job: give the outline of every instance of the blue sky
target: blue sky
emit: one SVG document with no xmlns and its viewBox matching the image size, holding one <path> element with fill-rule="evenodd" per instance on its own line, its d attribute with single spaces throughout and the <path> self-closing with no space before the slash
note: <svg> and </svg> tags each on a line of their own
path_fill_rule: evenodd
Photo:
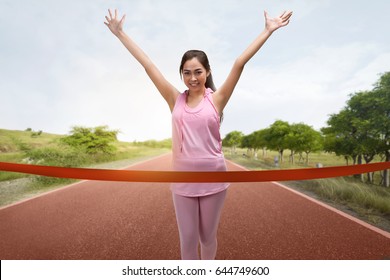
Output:
<svg viewBox="0 0 390 280">
<path fill-rule="evenodd" d="M 225 110 L 225 117 L 221 130 L 223 136 L 233 130 L 239 130 L 247 134 L 266 127 L 279 118 L 292 123 L 303 122 L 318 129 L 326 125 L 329 114 L 338 113 L 352 92 L 371 89 L 381 73 L 390 71 L 390 39 L 387 21 L 390 1 L 313 0 L 274 0 L 213 0 L 184 1 L 174 0 L 130 0 L 124 1 L 82 0 L 35 0 L 0 0 L 1 15 L 0 20 L 0 128 L 23 130 L 28 128 L 66 135 L 73 125 L 92 126 L 105 125 L 121 131 L 118 139 L 126 141 L 169 138 L 171 134 L 170 110 L 143 70 L 103 23 L 108 8 L 118 8 L 121 15 L 126 12 L 125 30 L 144 50 L 158 66 L 165 76 L 180 90 L 186 89 L 177 72 L 181 57 L 187 49 L 202 49 L 208 54 L 217 87 L 224 81 L 235 59 L 264 28 L 263 9 L 274 16 L 285 10 L 294 10 L 293 18 L 287 27 L 277 31 L 255 57 L 248 63 L 232 97 Z"/>
</svg>

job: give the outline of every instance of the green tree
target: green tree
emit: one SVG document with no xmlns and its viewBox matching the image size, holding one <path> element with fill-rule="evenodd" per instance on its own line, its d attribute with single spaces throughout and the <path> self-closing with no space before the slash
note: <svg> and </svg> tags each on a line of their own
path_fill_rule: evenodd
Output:
<svg viewBox="0 0 390 280">
<path fill-rule="evenodd" d="M 312 152 L 321 150 L 322 146 L 322 138 L 321 134 L 310 126 L 302 123 L 297 123 L 299 124 L 294 124 L 290 125 L 290 130 L 285 140 L 288 148 L 291 152 L 290 157 L 290 161 L 294 164 L 294 154 L 298 153 L 302 156 L 303 153 L 306 153 L 306 157 L 305 161 L 308 165 L 309 158 L 309 154 Z"/>
<path fill-rule="evenodd" d="M 249 152 L 253 150 L 253 154 L 254 158 L 257 158 L 257 154 L 259 149 L 263 149 L 263 158 L 265 155 L 266 150 L 267 146 L 267 143 L 265 139 L 266 134 L 268 133 L 268 129 L 263 129 L 261 130 L 255 131 L 250 134 L 243 137 L 241 143 L 241 147 L 244 148 L 248 148 Z"/>
<path fill-rule="evenodd" d="M 243 140 L 244 135 L 242 132 L 238 131 L 233 131 L 229 133 L 228 133 L 223 140 L 222 143 L 225 147 L 230 147 L 231 149 L 232 154 L 235 154 L 236 152 L 236 147 L 240 146 L 241 144 L 242 138 Z"/>
<path fill-rule="evenodd" d="M 260 149 L 262 149 L 262 153 L 263 159 L 266 155 L 267 145 L 267 140 L 266 138 L 269 133 L 269 128 L 265 128 L 254 132 L 254 147 L 256 151 Z M 257 157 L 257 154 L 256 155 Z"/>
<path fill-rule="evenodd" d="M 243 136 L 241 141 L 241 145 L 239 145 L 243 148 L 247 148 L 248 150 L 247 155 L 250 156 L 250 153 L 253 149 L 255 156 L 256 150 L 254 148 L 254 133 L 251 133 L 251 134 Z"/>
<path fill-rule="evenodd" d="M 328 126 L 321 129 L 321 130 L 325 137 L 324 140 L 324 150 L 327 152 L 335 152 L 336 155 L 340 156 L 344 156 L 348 165 L 350 157 L 355 163 L 357 158 L 357 152 L 355 148 L 357 141 L 355 137 L 355 129 L 351 120 L 351 114 L 347 109 L 343 109 L 337 114 L 332 114 L 327 122 Z"/>
<path fill-rule="evenodd" d="M 279 152 L 280 162 L 283 162 L 283 154 L 284 150 L 288 148 L 288 145 L 286 140 L 288 135 L 290 132 L 290 126 L 288 122 L 277 120 L 268 128 L 267 133 L 265 136 L 265 139 L 267 143 L 267 145 L 266 145 L 269 149 L 274 150 Z"/>
<path fill-rule="evenodd" d="M 373 128 L 379 137 L 378 152 L 384 159 L 384 161 L 390 161 L 390 72 L 385 72 L 387 73 L 382 74 L 375 86 L 372 95 L 372 101 L 375 107 L 372 108 L 372 117 L 376 120 Z M 382 181 L 384 186 L 390 187 L 390 181 L 389 170 L 384 170 L 383 175 L 383 179 Z"/>
<path fill-rule="evenodd" d="M 117 141 L 117 137 L 118 131 L 114 130 L 109 130 L 108 126 L 99 126 L 94 128 L 90 128 L 78 126 L 74 126 L 70 132 L 70 135 L 61 139 L 63 143 L 65 143 L 73 147 L 81 150 L 88 154 L 95 155 L 100 154 L 111 155 L 115 153 L 116 149 L 112 142 Z"/>
<path fill-rule="evenodd" d="M 326 150 L 334 152 L 347 158 L 351 157 L 355 164 L 361 164 L 364 158 L 366 163 L 371 162 L 376 155 L 381 155 L 385 161 L 390 161 L 390 71 L 382 75 L 372 91 L 363 91 L 352 94 L 345 107 L 337 114 L 332 115 L 327 122 L 329 126 L 321 129 L 325 136 L 324 146 Z M 383 186 L 389 186 L 389 175 L 387 169 L 383 176 Z M 369 182 L 373 182 L 373 178 L 372 174 L 368 174 L 368 178 Z"/>
</svg>

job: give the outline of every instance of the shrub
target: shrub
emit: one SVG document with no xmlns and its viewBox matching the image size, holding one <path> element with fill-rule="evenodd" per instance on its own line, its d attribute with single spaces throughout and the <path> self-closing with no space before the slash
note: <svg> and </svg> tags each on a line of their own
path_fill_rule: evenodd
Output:
<svg viewBox="0 0 390 280">
<path fill-rule="evenodd" d="M 93 128 L 89 128 L 77 126 L 73 127 L 70 135 L 61 139 L 62 143 L 64 143 L 72 147 L 83 151 L 88 154 L 93 155 L 103 154 L 108 155 L 112 155 L 116 152 L 116 147 L 110 143 L 117 141 L 117 137 L 118 131 L 108 130 L 108 126 L 101 126 Z"/>
<path fill-rule="evenodd" d="M 35 164 L 40 164 L 50 166 L 75 167 L 81 166 L 85 164 L 89 161 L 88 155 L 79 150 L 64 146 L 65 147 L 50 147 L 31 150 L 27 151 L 26 154 L 30 161 Z M 50 185 L 57 184 L 69 181 L 68 179 L 55 178 L 43 176 L 35 176 L 34 181 L 41 185 Z"/>
</svg>

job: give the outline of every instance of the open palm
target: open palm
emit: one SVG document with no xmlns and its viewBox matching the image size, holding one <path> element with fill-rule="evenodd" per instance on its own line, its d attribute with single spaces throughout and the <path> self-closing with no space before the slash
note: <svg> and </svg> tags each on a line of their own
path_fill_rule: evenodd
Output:
<svg viewBox="0 0 390 280">
<path fill-rule="evenodd" d="M 113 34 L 118 35 L 120 31 L 121 32 L 123 28 L 123 24 L 126 16 L 125 15 L 119 20 L 117 11 L 115 8 L 114 16 L 113 16 L 111 11 L 109 8 L 108 13 L 109 11 L 109 16 L 105 16 L 106 20 L 105 24 L 110 30 Z"/>
<path fill-rule="evenodd" d="M 281 27 L 286 26 L 289 22 L 289 20 L 292 14 L 292 13 L 290 10 L 289 12 L 285 11 L 278 17 L 272 18 L 271 19 L 266 11 L 264 11 L 264 14 L 266 22 L 266 29 L 271 32 L 272 32 L 276 30 Z"/>
</svg>

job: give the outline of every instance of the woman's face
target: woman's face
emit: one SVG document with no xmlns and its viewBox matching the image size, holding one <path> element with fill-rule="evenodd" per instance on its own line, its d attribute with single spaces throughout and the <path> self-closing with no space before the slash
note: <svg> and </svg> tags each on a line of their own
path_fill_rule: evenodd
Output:
<svg viewBox="0 0 390 280">
<path fill-rule="evenodd" d="M 193 91 L 204 90 L 205 84 L 209 73 L 203 66 L 196 57 L 193 58 L 184 62 L 182 74 L 183 76 L 183 80 L 185 84 L 189 89 L 190 91 L 193 90 Z"/>
</svg>

